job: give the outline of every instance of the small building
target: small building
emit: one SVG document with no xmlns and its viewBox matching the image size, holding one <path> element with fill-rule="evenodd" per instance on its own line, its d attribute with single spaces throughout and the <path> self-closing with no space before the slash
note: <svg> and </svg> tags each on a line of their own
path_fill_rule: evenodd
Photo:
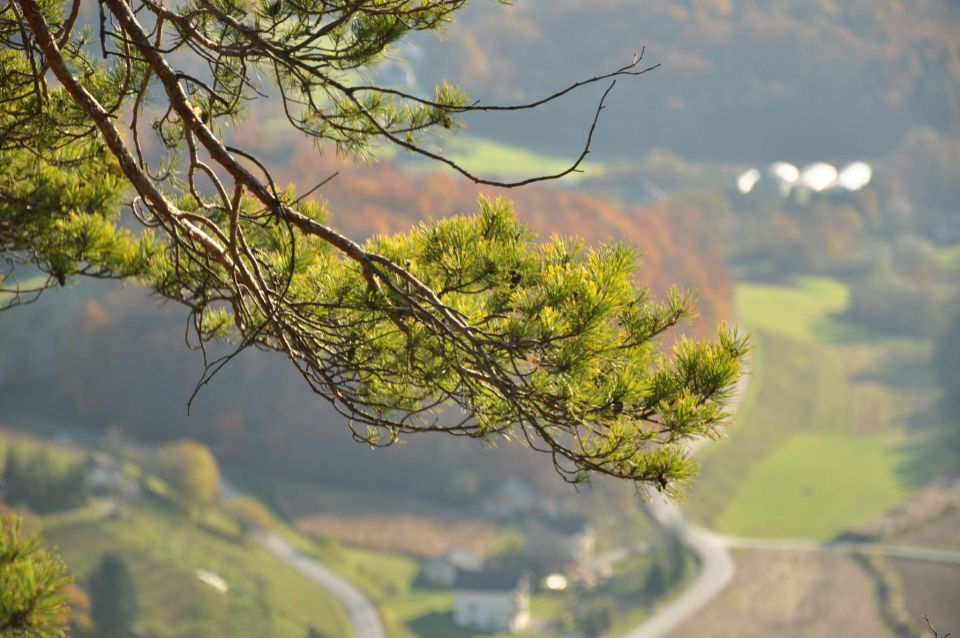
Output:
<svg viewBox="0 0 960 638">
<path fill-rule="evenodd" d="M 589 561 L 594 557 L 596 542 L 596 532 L 590 520 L 584 516 L 574 515 L 562 515 L 553 518 L 549 524 L 552 531 L 562 538 L 570 557 L 579 565 Z"/>
<path fill-rule="evenodd" d="M 137 480 L 126 473 L 120 463 L 105 453 L 94 451 L 88 455 L 86 465 L 87 483 L 92 493 L 97 496 L 110 496 L 115 498 L 132 499 L 139 495 L 139 486 Z"/>
<path fill-rule="evenodd" d="M 530 593 L 529 580 L 523 572 L 517 571 L 458 572 L 454 585 L 454 599 L 453 620 L 456 625 L 472 630 L 493 633 L 507 631 L 515 633 L 523 629 L 529 621 L 529 605 Z"/>
<path fill-rule="evenodd" d="M 483 558 L 468 548 L 460 546 L 455 546 L 440 554 L 430 558 L 425 562 L 421 573 L 424 580 L 432 585 L 449 587 L 453 585 L 459 572 L 479 572 L 483 567 Z"/>
<path fill-rule="evenodd" d="M 595 554 L 596 536 L 595 529 L 587 517 L 573 514 L 531 517 L 526 523 L 524 537 L 524 554 L 540 573 L 548 573 L 557 572 L 570 577 L 579 577 L 587 572 Z"/>
</svg>

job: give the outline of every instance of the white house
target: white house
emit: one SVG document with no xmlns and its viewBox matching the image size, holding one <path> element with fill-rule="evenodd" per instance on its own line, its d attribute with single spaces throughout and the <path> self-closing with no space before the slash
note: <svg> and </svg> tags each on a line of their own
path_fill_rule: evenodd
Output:
<svg viewBox="0 0 960 638">
<path fill-rule="evenodd" d="M 459 572 L 454 585 L 455 594 L 453 616 L 454 622 L 459 626 L 476 631 L 493 632 L 509 631 L 514 633 L 523 629 L 529 621 L 529 603 L 530 593 L 528 577 L 520 571 L 505 571 L 503 572 Z"/>
</svg>

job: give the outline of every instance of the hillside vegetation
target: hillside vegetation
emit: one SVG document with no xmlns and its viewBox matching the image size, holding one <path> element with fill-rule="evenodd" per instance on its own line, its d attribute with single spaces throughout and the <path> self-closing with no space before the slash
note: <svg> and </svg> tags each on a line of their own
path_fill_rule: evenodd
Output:
<svg viewBox="0 0 960 638">
<path fill-rule="evenodd" d="M 81 588 L 106 553 L 115 553 L 128 564 L 137 590 L 140 612 L 136 628 L 146 638 L 182 636 L 303 638 L 311 626 L 327 636 L 350 636 L 350 626 L 343 608 L 331 595 L 255 544 L 242 541 L 231 522 L 215 511 L 198 524 L 172 508 L 170 504 L 146 493 L 140 500 L 126 505 L 115 515 L 111 504 L 101 499 L 77 509 L 40 516 L 27 513 L 30 529 L 43 530 L 44 541 L 56 547 Z M 58 464 L 81 462 L 85 455 L 80 447 L 56 445 L 45 439 L 2 429 L 0 433 L 0 454 L 10 447 L 32 454 L 41 452 Z M 229 589 L 225 594 L 198 580 L 196 570 L 206 570 L 224 578 Z"/>
<path fill-rule="evenodd" d="M 576 79 L 594 76 L 627 63 L 634 52 L 646 47 L 646 59 L 663 67 L 635 82 L 619 83 L 615 99 L 604 114 L 597 150 L 633 157 L 652 148 L 666 148 L 687 157 L 746 161 L 805 160 L 875 156 L 890 151 L 910 127 L 927 126 L 943 131 L 955 126 L 960 109 L 960 40 L 955 36 L 960 9 L 954 2 L 890 0 L 807 1 L 697 0 L 638 2 L 631 0 L 527 0 L 507 9 L 494 3 L 477 3 L 450 31 L 450 37 L 442 42 L 423 39 L 426 63 L 419 67 L 425 87 L 442 78 L 458 78 L 475 98 L 523 101 L 546 95 Z M 563 104 L 528 117 L 481 115 L 470 120 L 471 128 L 483 135 L 557 152 L 568 152 L 579 143 L 582 131 L 559 125 L 591 111 L 600 89 L 567 99 Z"/>
</svg>

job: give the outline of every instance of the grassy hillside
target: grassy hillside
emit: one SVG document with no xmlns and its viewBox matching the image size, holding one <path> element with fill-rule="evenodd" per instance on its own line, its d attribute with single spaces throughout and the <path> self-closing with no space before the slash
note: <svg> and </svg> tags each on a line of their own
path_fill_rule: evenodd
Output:
<svg viewBox="0 0 960 638">
<path fill-rule="evenodd" d="M 259 547 L 239 541 L 229 523 L 214 514 L 204 525 L 197 525 L 150 496 L 124 508 L 122 516 L 104 517 L 110 508 L 98 501 L 83 509 L 29 518 L 30 528 L 41 528 L 46 541 L 56 546 L 81 587 L 106 552 L 117 552 L 129 563 L 137 588 L 140 605 L 138 630 L 146 636 L 263 637 L 302 638 L 312 626 L 327 636 L 350 636 L 350 628 L 342 607 L 323 590 Z M 59 445 L 42 438 L 0 428 L 0 467 L 7 448 L 14 447 L 29 456 L 43 449 L 54 464 L 62 465 L 82 460 L 83 452 L 79 447 Z M 197 579 L 196 569 L 209 570 L 225 578 L 230 590 L 223 595 Z"/>
<path fill-rule="evenodd" d="M 869 343 L 840 317 L 846 308 L 847 290 L 841 282 L 822 278 L 803 278 L 791 284 L 740 284 L 735 295 L 740 318 L 753 331 L 757 346 L 752 361 L 753 372 L 748 391 L 726 442 L 706 447 L 702 457 L 702 476 L 695 482 L 688 506 L 696 519 L 727 533 L 754 536 L 826 538 L 884 514 L 937 473 L 957 464 L 946 448 L 937 446 L 941 428 L 932 415 L 936 385 L 929 381 L 929 348 L 920 342 L 870 337 Z"/>
<path fill-rule="evenodd" d="M 505 8 L 494 2 L 472 4 L 442 40 L 425 39 L 423 61 L 416 70 L 425 90 L 444 79 L 461 84 L 483 102 L 517 103 L 545 96 L 570 83 L 628 63 L 632 53 L 645 46 L 645 62 L 663 64 L 661 69 L 636 81 L 620 80 L 602 116 L 595 151 L 633 156 L 650 148 L 667 148 L 686 156 L 765 160 L 871 156 L 892 148 L 907 127 L 918 124 L 948 130 L 960 111 L 960 71 L 956 33 L 958 4 L 928 0 L 847 0 L 843 2 L 690 0 L 639 2 L 632 0 L 530 0 Z M 530 112 L 472 117 L 469 122 L 471 132 L 557 151 L 577 146 L 601 90 L 600 86 L 567 96 L 559 103 Z"/>
<path fill-rule="evenodd" d="M 139 627 L 141 631 L 158 636 L 253 637 L 268 636 L 302 638 L 311 626 L 328 636 L 350 636 L 350 629 L 343 610 L 335 600 L 314 584 L 260 548 L 239 543 L 217 531 L 194 526 L 177 514 L 144 504 L 129 508 L 122 518 L 59 526 L 45 530 L 47 539 L 56 545 L 81 584 L 105 552 L 117 552 L 128 562 L 137 585 L 141 609 Z M 206 569 L 222 576 L 231 588 L 223 595 L 196 579 L 196 569 Z"/>
</svg>

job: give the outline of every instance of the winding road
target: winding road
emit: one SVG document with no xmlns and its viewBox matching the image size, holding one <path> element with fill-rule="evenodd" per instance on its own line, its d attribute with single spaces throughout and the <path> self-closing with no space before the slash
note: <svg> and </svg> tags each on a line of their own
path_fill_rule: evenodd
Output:
<svg viewBox="0 0 960 638">
<path fill-rule="evenodd" d="M 386 634 L 382 622 L 375 605 L 359 588 L 317 560 L 293 547 L 290 543 L 276 533 L 263 533 L 256 537 L 257 542 L 276 557 L 298 571 L 307 578 L 333 595 L 345 610 L 348 616 L 354 638 L 385 638 Z M 221 480 L 221 498 L 225 501 L 233 500 L 239 495 L 237 491 L 229 482 Z"/>
<path fill-rule="evenodd" d="M 719 535 L 691 523 L 676 503 L 667 500 L 657 494 L 647 505 L 648 511 L 659 525 L 674 532 L 689 547 L 694 550 L 700 561 L 700 571 L 695 582 L 679 596 L 660 608 L 638 626 L 624 634 L 622 638 L 654 638 L 662 636 L 688 618 L 719 594 L 734 576 L 735 566 L 727 546 Z"/>
<path fill-rule="evenodd" d="M 259 543 L 278 558 L 291 566 L 312 581 L 325 589 L 335 596 L 347 612 L 355 638 L 385 638 L 385 632 L 379 615 L 372 601 L 354 585 L 315 559 L 295 549 L 291 544 L 275 533 L 270 533 L 257 538 Z"/>
</svg>

